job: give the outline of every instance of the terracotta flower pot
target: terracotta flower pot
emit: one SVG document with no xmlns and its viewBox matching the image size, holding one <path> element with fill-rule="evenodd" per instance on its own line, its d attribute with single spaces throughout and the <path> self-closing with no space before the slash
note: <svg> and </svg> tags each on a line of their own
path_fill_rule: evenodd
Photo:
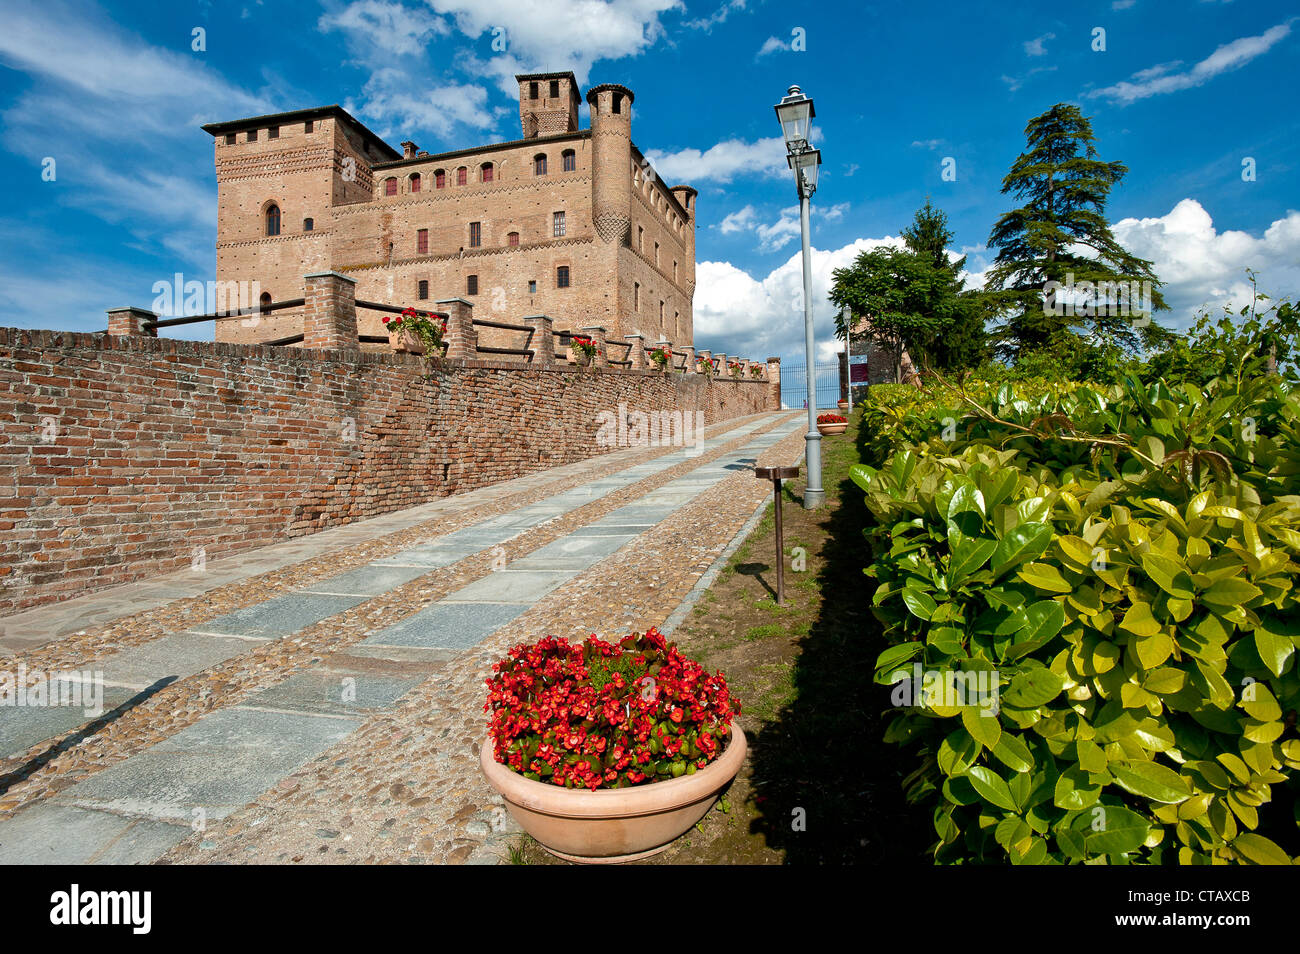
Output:
<svg viewBox="0 0 1300 954">
<path fill-rule="evenodd" d="M 847 421 L 840 423 L 818 423 L 817 428 L 820 434 L 827 436 L 839 435 L 844 433 L 848 425 Z"/>
<path fill-rule="evenodd" d="M 393 351 L 398 353 L 423 354 L 425 350 L 423 342 L 417 334 L 409 330 L 404 331 L 389 332 L 389 343 Z"/>
<path fill-rule="evenodd" d="M 842 399 L 837 402 L 838 409 L 842 412 L 847 411 L 848 407 L 848 402 L 846 399 Z"/>
<path fill-rule="evenodd" d="M 580 367 L 586 367 L 590 366 L 593 357 L 582 350 L 576 349 L 574 353 L 575 364 Z"/>
<path fill-rule="evenodd" d="M 488 784 L 506 800 L 509 811 L 524 830 L 554 854 L 566 860 L 588 863 L 617 863 L 631 861 L 658 853 L 705 816 L 722 790 L 734 779 L 744 760 L 747 746 L 744 732 L 733 721 L 731 739 L 720 757 L 692 775 L 619 789 L 577 790 L 530 780 L 495 761 L 491 739 L 481 745 L 481 767 Z"/>
</svg>

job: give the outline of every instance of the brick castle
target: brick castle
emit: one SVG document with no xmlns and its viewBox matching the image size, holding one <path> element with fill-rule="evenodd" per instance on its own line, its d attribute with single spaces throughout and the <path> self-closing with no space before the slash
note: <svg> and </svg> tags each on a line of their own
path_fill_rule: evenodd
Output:
<svg viewBox="0 0 1300 954">
<path fill-rule="evenodd" d="M 303 297 L 303 275 L 330 270 L 356 279 L 356 299 L 434 309 L 437 302 L 459 297 L 473 304 L 474 318 L 503 321 L 541 314 L 552 316 L 556 328 L 605 327 L 613 341 L 636 333 L 685 346 L 693 343 L 692 299 L 695 281 L 695 189 L 685 185 L 667 186 L 656 176 L 631 138 L 632 90 L 605 83 L 587 90 L 592 128 L 579 129 L 579 93 L 573 72 L 518 75 L 522 139 L 432 155 L 405 141 L 400 154 L 338 105 L 203 125 L 214 136 L 218 199 L 217 280 L 259 282 L 263 305 Z M 217 321 L 216 341 L 239 343 L 270 341 L 303 331 L 303 315 L 278 311 L 255 322 Z M 361 310 L 357 329 L 362 336 L 383 334 L 380 313 Z"/>
</svg>

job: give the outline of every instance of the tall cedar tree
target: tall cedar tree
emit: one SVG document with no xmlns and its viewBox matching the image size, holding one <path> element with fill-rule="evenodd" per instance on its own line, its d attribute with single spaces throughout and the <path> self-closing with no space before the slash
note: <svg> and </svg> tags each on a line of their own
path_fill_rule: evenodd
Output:
<svg viewBox="0 0 1300 954">
<path fill-rule="evenodd" d="M 1044 285 L 1053 280 L 1064 284 L 1071 272 L 1075 282 L 1152 282 L 1152 310 L 1167 309 L 1150 262 L 1129 253 L 1115 240 L 1104 213 L 1108 194 L 1128 171 L 1124 164 L 1099 160 L 1090 122 L 1076 106 L 1059 103 L 1026 125 L 1027 150 L 1015 160 L 1001 190 L 1025 203 L 1002 216 L 992 229 L 988 245 L 999 250 L 985 283 L 987 301 L 1005 320 L 993 333 L 998 354 L 1013 358 L 1032 351 L 1072 347 L 1070 338 L 1090 337 L 1093 344 L 1115 345 L 1132 352 L 1143 341 L 1159 335 L 1159 327 L 1119 315 L 1056 315 L 1045 307 Z"/>
</svg>

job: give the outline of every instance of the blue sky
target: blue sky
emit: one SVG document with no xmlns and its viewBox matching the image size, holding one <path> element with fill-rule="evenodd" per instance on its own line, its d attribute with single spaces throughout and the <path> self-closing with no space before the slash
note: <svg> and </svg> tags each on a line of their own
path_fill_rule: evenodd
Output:
<svg viewBox="0 0 1300 954">
<path fill-rule="evenodd" d="M 6 1 L 0 58 L 0 324 L 66 330 L 103 330 L 107 306 L 151 303 L 156 281 L 214 277 L 215 191 L 211 142 L 199 123 L 340 102 L 395 146 L 408 136 L 430 152 L 519 137 L 515 72 L 573 69 L 581 83 L 620 82 L 636 92 L 633 135 L 666 180 L 698 187 L 696 345 L 753 357 L 802 358 L 797 209 L 772 104 L 795 82 L 816 100 L 815 140 L 825 161 L 813 212 L 814 298 L 823 357 L 829 350 L 830 307 L 823 301 L 831 271 L 872 246 L 893 242 L 927 195 L 951 217 L 954 253 L 967 254 L 972 285 L 987 267 L 989 228 L 1010 205 L 999 183 L 1021 148 L 1026 122 L 1058 101 L 1077 103 L 1092 118 L 1101 157 L 1130 166 L 1108 209 L 1116 234 L 1133 252 L 1153 260 L 1174 311 L 1160 320 L 1182 327 L 1198 307 L 1242 298 L 1246 266 L 1258 270 L 1265 291 L 1293 295 L 1300 280 L 1300 113 L 1295 104 L 1300 27 L 1295 3 L 1128 0 L 1065 4 L 822 3 L 811 7 L 770 0 L 359 0 L 355 2 L 111 3 Z M 942 179 L 944 159 L 953 159 L 956 181 Z M 1245 159 L 1253 159 L 1254 181 L 1242 178 Z"/>
</svg>

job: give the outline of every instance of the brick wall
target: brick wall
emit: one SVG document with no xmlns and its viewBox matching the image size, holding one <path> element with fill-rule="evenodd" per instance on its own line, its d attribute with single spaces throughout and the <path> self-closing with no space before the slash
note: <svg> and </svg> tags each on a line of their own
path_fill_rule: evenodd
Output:
<svg viewBox="0 0 1300 954">
<path fill-rule="evenodd" d="M 482 360 L 452 362 L 430 376 L 418 358 L 390 354 L 298 349 L 0 328 L 0 612 L 12 611 L 190 565 L 198 547 L 210 559 L 607 452 L 597 441 L 601 413 L 625 404 L 629 411 L 702 410 L 709 423 L 772 408 L 770 382 L 714 380 L 641 371 L 526 368 Z"/>
</svg>

